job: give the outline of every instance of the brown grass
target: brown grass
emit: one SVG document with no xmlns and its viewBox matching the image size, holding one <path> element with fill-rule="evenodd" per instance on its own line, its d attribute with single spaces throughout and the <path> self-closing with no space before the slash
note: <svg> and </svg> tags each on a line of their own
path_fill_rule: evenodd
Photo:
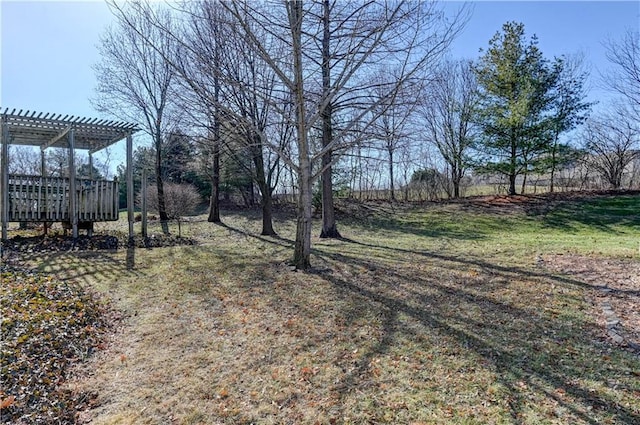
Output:
<svg viewBox="0 0 640 425">
<path fill-rule="evenodd" d="M 126 317 L 108 346 L 69 385 L 98 392 L 98 406 L 83 415 L 94 424 L 250 424 L 463 423 L 632 423 L 640 421 L 639 357 L 608 344 L 588 301 L 589 282 L 536 265 L 535 258 L 548 241 L 515 238 L 511 243 L 501 231 L 505 218 L 488 216 L 482 229 L 457 205 L 412 212 L 393 225 L 393 217 L 340 225 L 345 240 L 314 240 L 313 269 L 310 273 L 294 272 L 286 264 L 292 252 L 293 223 L 287 220 L 276 223 L 282 238 L 261 237 L 254 216 L 225 215 L 225 227 L 197 221 L 188 224 L 183 232 L 202 241 L 198 246 L 121 250 L 117 252 L 34 254 L 29 260 L 47 272 L 91 286 L 108 295 Z M 443 215 L 456 226 L 437 230 L 437 217 Z M 510 244 L 518 245 L 510 252 L 503 247 Z M 528 220 L 523 213 L 512 220 Z M 563 239 L 553 249 L 562 250 Z M 422 219 L 424 231 L 416 228 Z"/>
</svg>

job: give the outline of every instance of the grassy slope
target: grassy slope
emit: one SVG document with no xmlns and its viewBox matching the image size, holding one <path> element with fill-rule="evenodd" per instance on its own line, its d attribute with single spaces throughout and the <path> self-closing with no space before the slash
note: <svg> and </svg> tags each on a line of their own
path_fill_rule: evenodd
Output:
<svg viewBox="0 0 640 425">
<path fill-rule="evenodd" d="M 182 231 L 203 238 L 201 246 L 76 255 L 60 254 L 43 258 L 42 269 L 65 278 L 74 278 L 109 294 L 129 317 L 110 350 L 95 360 L 95 372 L 80 384 L 98 391 L 102 405 L 92 413 L 95 423 L 479 423 L 636 423 L 640 421 L 639 358 L 603 344 L 586 298 L 590 289 L 578 276 L 556 276 L 535 262 L 539 254 L 569 251 L 601 258 L 609 256 L 638 258 L 640 200 L 630 197 L 565 204 L 544 214 L 533 211 L 510 213 L 461 204 L 448 204 L 393 215 L 382 212 L 341 224 L 340 231 L 348 240 L 314 240 L 313 273 L 292 272 L 285 264 L 292 252 L 293 223 L 285 220 L 276 225 L 283 238 L 259 237 L 259 222 L 241 215 L 225 216 L 226 227 L 191 222 Z"/>
</svg>

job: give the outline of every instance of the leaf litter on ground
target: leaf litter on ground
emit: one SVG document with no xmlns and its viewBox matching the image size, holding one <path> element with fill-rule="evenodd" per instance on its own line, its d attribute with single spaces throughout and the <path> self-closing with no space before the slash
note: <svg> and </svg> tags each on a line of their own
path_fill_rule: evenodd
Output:
<svg viewBox="0 0 640 425">
<path fill-rule="evenodd" d="M 0 336 L 0 381 L 2 385 L 0 392 L 0 413 L 1 423 L 74 423 L 77 411 L 91 404 L 96 396 L 90 392 L 76 392 L 64 386 L 73 365 L 86 359 L 101 345 L 103 336 L 109 326 L 108 306 L 77 285 L 25 269 L 3 265 L 0 269 L 0 308 L 1 327 Z"/>
</svg>

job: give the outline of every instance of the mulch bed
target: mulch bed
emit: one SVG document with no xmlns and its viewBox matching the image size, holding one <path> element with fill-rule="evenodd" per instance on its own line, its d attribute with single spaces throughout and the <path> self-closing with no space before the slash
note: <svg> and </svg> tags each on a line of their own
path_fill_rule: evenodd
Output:
<svg viewBox="0 0 640 425">
<path fill-rule="evenodd" d="M 58 234 L 32 236 L 27 232 L 2 242 L 2 264 L 0 268 L 0 324 L 0 424 L 45 424 L 78 423 L 77 413 L 93 406 L 97 395 L 74 391 L 64 385 L 73 366 L 85 360 L 96 350 L 104 348 L 104 338 L 109 329 L 120 319 L 97 295 L 88 292 L 74 282 L 64 282 L 22 267 L 25 256 L 42 253 L 127 249 L 131 247 L 144 248 L 195 244 L 196 240 L 170 235 L 135 236 L 130 242 L 127 234 L 114 233 L 74 238 Z"/>
<path fill-rule="evenodd" d="M 115 250 L 130 247 L 147 248 L 184 245 L 193 245 L 197 243 L 194 239 L 172 235 L 152 235 L 146 238 L 139 235 L 134 236 L 133 240 L 129 241 L 128 235 L 118 232 L 112 232 L 109 234 L 96 234 L 93 236 L 80 236 L 75 239 L 73 237 L 56 234 L 45 236 L 41 235 L 37 236 L 16 236 L 2 243 L 2 248 L 8 252 L 25 253 L 72 251 L 89 250 Z"/>
<path fill-rule="evenodd" d="M 25 424 L 46 424 L 75 423 L 77 412 L 91 406 L 95 399 L 93 394 L 74 391 L 64 386 L 73 365 L 81 362 L 102 346 L 102 339 L 115 318 L 108 306 L 76 284 L 60 281 L 46 275 L 4 264 L 0 269 L 1 284 L 0 291 L 0 378 L 2 385 L 0 392 L 0 423 Z"/>
</svg>

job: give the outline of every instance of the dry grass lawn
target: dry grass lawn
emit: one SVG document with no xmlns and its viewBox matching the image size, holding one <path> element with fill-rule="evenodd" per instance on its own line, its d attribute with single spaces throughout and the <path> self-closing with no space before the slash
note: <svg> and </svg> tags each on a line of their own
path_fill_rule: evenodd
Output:
<svg viewBox="0 0 640 425">
<path fill-rule="evenodd" d="M 572 216 L 560 227 L 549 221 L 558 210 L 532 213 L 526 210 L 498 211 L 454 203 L 393 212 L 381 205 L 372 212 L 339 223 L 344 240 L 313 240 L 312 272 L 294 272 L 286 265 L 292 254 L 293 221 L 285 218 L 275 223 L 281 237 L 259 237 L 259 220 L 252 214 L 224 214 L 225 227 L 195 220 L 183 226 L 183 234 L 199 239 L 200 245 L 161 248 L 29 255 L 26 260 L 58 278 L 74 280 L 104 293 L 125 316 L 108 343 L 68 384 L 73 389 L 98 393 L 96 406 L 81 416 L 94 424 L 492 424 L 512 423 L 543 424 L 640 424 L 640 357 L 607 341 L 591 297 L 595 285 L 574 275 L 551 270 L 540 261 L 540 255 L 568 253 L 590 257 L 595 262 L 610 258 L 636 266 L 638 262 L 639 217 L 621 213 L 603 226 Z M 631 211 L 640 205 L 636 197 L 630 196 Z"/>
</svg>

